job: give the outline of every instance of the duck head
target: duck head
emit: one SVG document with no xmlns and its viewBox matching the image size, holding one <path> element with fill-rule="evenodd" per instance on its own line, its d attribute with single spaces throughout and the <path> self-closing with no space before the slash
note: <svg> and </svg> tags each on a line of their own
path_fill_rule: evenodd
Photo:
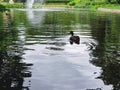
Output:
<svg viewBox="0 0 120 90">
<path fill-rule="evenodd" d="M 75 35 L 74 34 L 74 32 L 72 31 L 70 31 L 71 36 Z"/>
</svg>

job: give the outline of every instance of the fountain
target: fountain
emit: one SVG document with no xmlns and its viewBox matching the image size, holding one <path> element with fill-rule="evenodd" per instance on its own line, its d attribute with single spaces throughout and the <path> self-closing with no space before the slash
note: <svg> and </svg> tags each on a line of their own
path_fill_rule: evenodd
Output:
<svg viewBox="0 0 120 90">
<path fill-rule="evenodd" d="M 28 6 L 26 7 L 30 9 L 33 8 L 34 3 L 36 6 L 37 4 L 42 5 L 44 1 L 45 0 L 27 0 L 26 5 Z"/>
<path fill-rule="evenodd" d="M 34 1 L 35 0 L 27 0 L 26 4 L 27 6 L 27 8 L 32 8 Z"/>
<path fill-rule="evenodd" d="M 42 22 L 44 18 L 44 16 L 46 12 L 44 11 L 60 11 L 58 9 L 48 8 L 42 7 L 42 5 L 44 2 L 44 0 L 27 0 L 26 4 L 27 8 L 28 9 L 20 9 L 26 11 L 27 16 L 30 23 L 34 26 L 39 25 L 39 27 Z"/>
<path fill-rule="evenodd" d="M 66 9 L 64 8 L 56 7 L 58 8 L 54 7 L 50 7 L 52 8 L 48 7 L 50 8 L 43 6 L 45 7 L 42 7 L 44 3 L 45 0 L 27 0 L 26 2 L 27 10 L 41 11 L 60 11 Z"/>
<path fill-rule="evenodd" d="M 26 10 L 25 8 L 27 16 L 29 21 L 32 25 L 36 25 L 36 26 L 41 24 L 43 18 L 45 14 L 45 12 L 40 12 L 45 10 L 42 8 L 40 8 L 44 1 L 45 0 L 27 0 L 26 4 L 27 8 Z M 40 5 L 39 6 L 39 7 L 36 6 Z"/>
</svg>

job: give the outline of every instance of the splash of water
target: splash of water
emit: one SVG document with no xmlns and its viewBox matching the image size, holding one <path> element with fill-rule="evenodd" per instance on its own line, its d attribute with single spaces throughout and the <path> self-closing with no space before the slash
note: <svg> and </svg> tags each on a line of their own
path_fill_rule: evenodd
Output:
<svg viewBox="0 0 120 90">
<path fill-rule="evenodd" d="M 42 5 L 44 1 L 45 0 L 27 0 L 26 4 L 27 6 L 27 8 L 33 8 L 33 4 L 38 4 Z"/>
<path fill-rule="evenodd" d="M 44 12 L 39 12 L 46 9 L 38 8 L 36 9 L 37 4 L 38 5 L 42 5 L 44 1 L 45 0 L 27 0 L 26 4 L 27 6 L 27 10 L 26 8 L 27 13 L 26 11 L 28 19 L 31 24 L 37 26 L 35 25 L 39 25 L 39 27 L 42 22 L 42 20 L 45 14 Z M 39 17 L 39 18 L 38 19 L 38 17 Z"/>
<path fill-rule="evenodd" d="M 34 1 L 35 0 L 27 0 L 26 4 L 27 6 L 27 8 L 32 8 Z"/>
</svg>

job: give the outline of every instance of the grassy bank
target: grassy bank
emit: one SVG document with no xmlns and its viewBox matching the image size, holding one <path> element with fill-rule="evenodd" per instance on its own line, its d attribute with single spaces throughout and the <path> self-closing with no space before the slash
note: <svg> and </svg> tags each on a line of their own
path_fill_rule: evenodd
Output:
<svg viewBox="0 0 120 90">
<path fill-rule="evenodd" d="M 120 9 L 120 4 L 119 4 L 115 2 L 109 2 L 111 3 L 105 2 L 108 0 L 95 0 L 97 1 L 93 0 L 85 0 L 87 1 L 83 0 L 73 0 L 67 4 L 70 6 L 72 6 L 76 8 L 83 8 L 94 9 L 95 10 L 100 7 L 104 8 L 113 9 Z"/>
<path fill-rule="evenodd" d="M 48 3 L 41 6 L 45 7 L 66 7 L 68 6 L 64 3 Z"/>
<path fill-rule="evenodd" d="M 34 4 L 33 7 L 34 8 L 49 7 L 67 7 L 67 4 L 65 3 L 44 3 L 43 5 L 39 4 Z M 26 8 L 26 5 L 22 3 L 18 3 L 12 4 L 5 3 L 5 4 L 0 4 L 1 5 L 0 8 L 0 9 L 3 8 L 3 9 L 6 8 Z"/>
<path fill-rule="evenodd" d="M 7 8 L 25 8 L 27 6 L 24 4 L 5 4 L 3 5 Z"/>
<path fill-rule="evenodd" d="M 99 5 L 89 5 L 86 7 L 94 10 L 95 10 L 99 8 L 99 7 L 103 8 L 112 9 L 116 9 L 120 10 L 120 5 L 118 4 L 101 4 Z"/>
<path fill-rule="evenodd" d="M 115 9 L 119 9 L 120 11 L 120 4 L 118 4 L 114 2 L 110 3 L 106 3 L 105 0 L 97 0 L 94 2 L 91 1 L 87 2 L 84 0 L 79 1 L 81 0 L 68 0 L 64 1 L 66 0 L 61 0 L 61 2 L 59 1 L 58 3 L 58 0 L 53 0 L 55 1 L 51 0 L 47 0 L 49 1 L 45 1 L 47 2 L 43 4 L 42 7 L 65 7 L 72 8 L 70 7 L 74 8 L 72 7 L 77 8 L 86 8 L 94 10 L 97 10 L 100 6 L 102 8 Z M 18 3 L 12 4 L 5 3 L 1 5 L 0 6 L 0 11 L 4 11 L 8 8 L 26 8 L 26 5 L 22 3 Z M 41 4 L 39 4 L 32 7 L 39 8 L 41 7 Z M 66 3 L 67 1 L 67 5 Z M 70 1 L 72 2 L 69 2 Z"/>
</svg>

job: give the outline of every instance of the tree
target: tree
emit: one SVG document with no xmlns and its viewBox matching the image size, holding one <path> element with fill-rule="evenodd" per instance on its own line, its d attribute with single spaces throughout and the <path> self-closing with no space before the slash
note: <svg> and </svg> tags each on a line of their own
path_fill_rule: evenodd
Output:
<svg viewBox="0 0 120 90">
<path fill-rule="evenodd" d="M 120 4 L 120 0 L 116 0 L 117 3 Z"/>
<path fill-rule="evenodd" d="M 111 3 L 111 0 L 106 0 L 107 3 Z"/>
<path fill-rule="evenodd" d="M 3 0 L 0 0 L 1 3 Z"/>
</svg>

